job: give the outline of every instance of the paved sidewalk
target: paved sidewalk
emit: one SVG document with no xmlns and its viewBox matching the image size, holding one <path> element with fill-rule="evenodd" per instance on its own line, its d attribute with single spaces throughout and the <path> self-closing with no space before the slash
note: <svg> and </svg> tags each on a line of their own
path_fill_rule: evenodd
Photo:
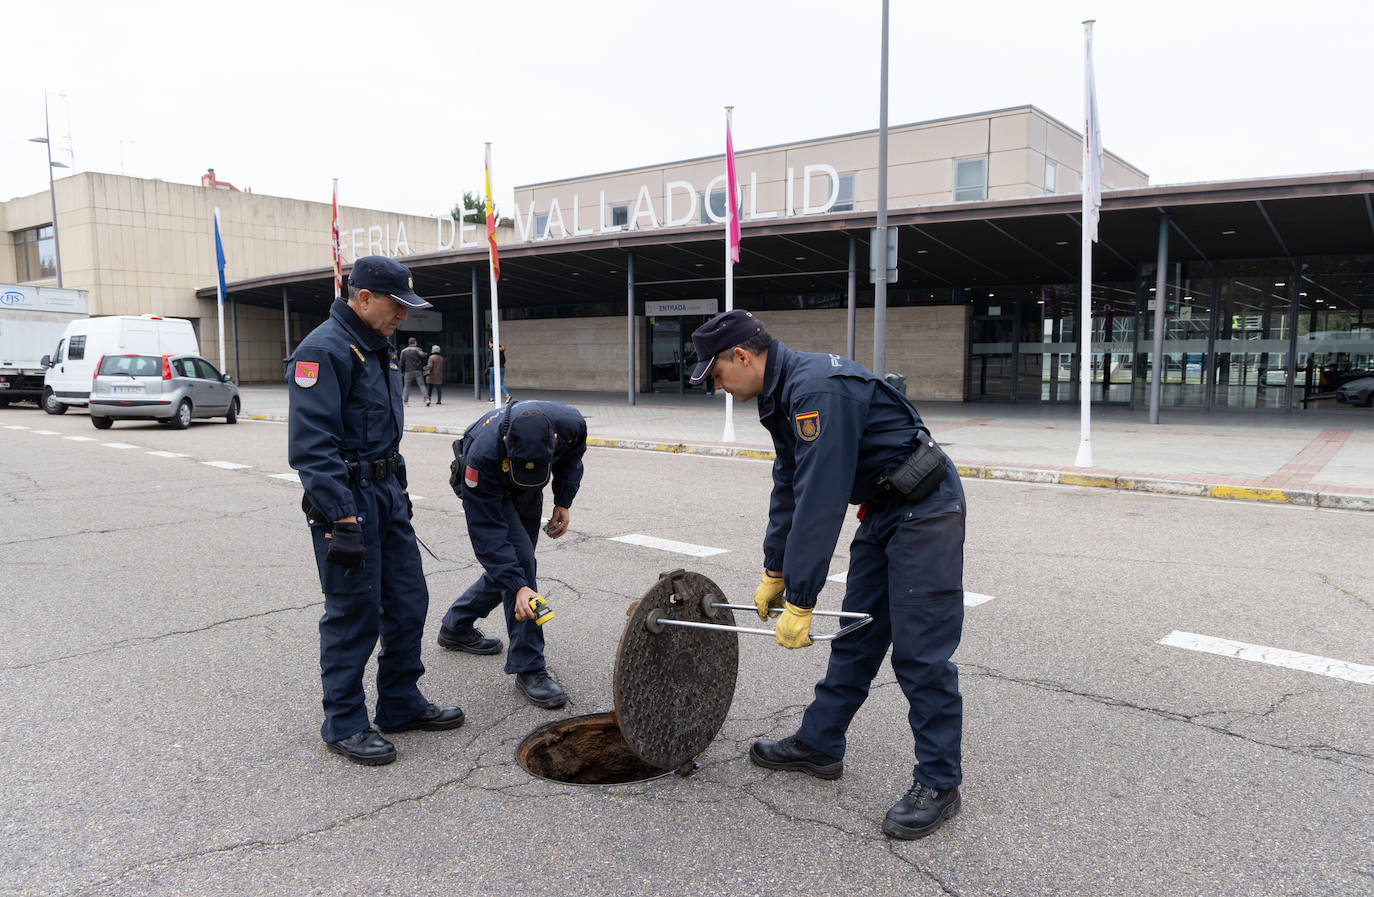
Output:
<svg viewBox="0 0 1374 897">
<path fill-rule="evenodd" d="M 1364 411 L 1290 413 L 1162 411 L 1160 425 L 1149 425 L 1147 412 L 1116 408 L 1093 408 L 1092 427 L 1093 468 L 1075 467 L 1080 425 L 1078 406 L 918 401 L 916 407 L 965 477 L 1009 479 L 1374 511 L 1374 414 Z M 652 394 L 638 396 L 631 407 L 624 392 L 518 391 L 516 397 L 561 401 L 577 407 L 588 419 L 590 445 L 772 458 L 772 441 L 758 421 L 754 403 L 735 403 L 736 442 L 723 442 L 724 396 Z M 407 407 L 407 430 L 457 434 L 491 405 L 472 399 L 471 388 L 445 387 L 446 403 L 428 406 L 414 398 Z M 241 386 L 244 414 L 252 419 L 284 420 L 287 412 L 286 386 Z"/>
</svg>

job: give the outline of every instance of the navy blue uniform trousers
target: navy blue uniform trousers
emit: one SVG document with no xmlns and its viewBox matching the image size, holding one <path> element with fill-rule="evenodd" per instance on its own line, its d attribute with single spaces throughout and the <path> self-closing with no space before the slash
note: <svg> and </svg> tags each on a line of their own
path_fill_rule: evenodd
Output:
<svg viewBox="0 0 1374 897">
<path fill-rule="evenodd" d="M 311 527 L 313 544 L 326 607 L 319 623 L 321 649 L 320 656 L 325 720 L 320 732 L 325 741 L 341 740 L 369 728 L 363 681 L 365 667 L 379 638 L 376 723 L 380 726 L 404 725 L 428 706 L 416 683 L 425 670 L 420 658 L 420 642 L 428 608 L 428 590 L 401 486 L 394 476 L 379 481 L 369 480 L 351 484 L 365 546 L 364 569 L 349 577 L 341 567 L 327 562 L 329 523 Z"/>
<path fill-rule="evenodd" d="M 797 735 L 808 747 L 842 758 L 846 747 L 845 732 L 862 703 L 890 645 L 895 676 L 909 703 L 909 721 L 915 740 L 914 778 L 937 790 L 955 787 L 961 782 L 962 703 L 956 667 L 950 660 L 959 643 L 963 618 L 963 554 L 966 508 L 960 485 L 957 503 L 933 497 L 919 504 L 869 507 L 852 543 L 843 610 L 872 614 L 874 623 L 831 643 L 827 674 L 817 685 Z"/>
<path fill-rule="evenodd" d="M 513 592 L 505 592 L 497 582 L 485 573 L 450 606 L 441 624 L 449 630 L 461 631 L 472 627 L 478 618 L 484 618 L 498 605 L 504 604 L 506 626 L 510 641 L 505 666 L 506 674 L 516 674 L 545 668 L 543 630 L 532 620 L 517 620 L 515 616 L 515 596 Z M 531 488 L 503 498 L 501 510 L 506 529 L 506 540 L 512 545 L 531 588 L 537 588 L 537 564 L 535 553 L 542 515 L 543 491 Z"/>
</svg>

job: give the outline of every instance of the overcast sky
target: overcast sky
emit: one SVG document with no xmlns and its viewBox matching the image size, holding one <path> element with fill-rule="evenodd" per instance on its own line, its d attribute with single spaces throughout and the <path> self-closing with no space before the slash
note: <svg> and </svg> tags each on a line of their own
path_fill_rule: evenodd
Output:
<svg viewBox="0 0 1374 897">
<path fill-rule="evenodd" d="M 0 199 L 46 189 L 44 148 L 26 140 L 43 133 L 43 92 L 50 90 L 54 159 L 68 161 L 68 133 L 77 168 L 196 184 L 205 169 L 254 192 L 328 201 L 331 177 L 339 177 L 341 203 L 432 215 L 450 208 L 463 189 L 480 189 L 484 141 L 492 141 L 497 202 L 507 209 L 515 185 L 717 153 L 723 150 L 723 104 L 735 105 L 735 147 L 742 149 L 877 127 L 881 0 L 514 0 L 323 4 L 251 0 L 230 4 L 71 2 L 51 5 L 30 0 L 6 6 L 5 76 L 0 91 Z M 891 0 L 890 124 L 896 124 L 1032 103 L 1076 128 L 1082 120 L 1082 19 L 1095 16 L 1096 72 L 1104 146 L 1147 172 L 1154 184 L 1374 168 L 1374 116 L 1369 112 L 1374 4 L 1370 0 L 1082 2 L 991 0 L 958 4 Z"/>
</svg>

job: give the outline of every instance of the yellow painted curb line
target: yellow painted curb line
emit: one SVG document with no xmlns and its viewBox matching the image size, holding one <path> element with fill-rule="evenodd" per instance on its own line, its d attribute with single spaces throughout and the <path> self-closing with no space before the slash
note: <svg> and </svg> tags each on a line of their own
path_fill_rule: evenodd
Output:
<svg viewBox="0 0 1374 897">
<path fill-rule="evenodd" d="M 1098 475 L 1080 474 L 1065 472 L 1060 472 L 1058 479 L 1059 485 L 1070 485 L 1094 487 L 1117 488 L 1117 478 Z"/>
<path fill-rule="evenodd" d="M 1208 497 L 1243 501 L 1277 503 L 1289 503 L 1289 498 L 1282 490 L 1242 486 L 1213 485 L 1208 488 Z"/>
</svg>

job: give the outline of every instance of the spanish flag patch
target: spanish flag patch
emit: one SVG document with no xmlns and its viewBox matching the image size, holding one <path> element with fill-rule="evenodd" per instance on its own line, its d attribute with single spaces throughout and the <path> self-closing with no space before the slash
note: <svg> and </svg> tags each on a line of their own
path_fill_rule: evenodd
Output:
<svg viewBox="0 0 1374 897">
<path fill-rule="evenodd" d="M 800 439 L 807 442 L 815 441 L 820 436 L 820 419 L 818 410 L 795 415 L 795 425 L 797 434 Z"/>
</svg>

